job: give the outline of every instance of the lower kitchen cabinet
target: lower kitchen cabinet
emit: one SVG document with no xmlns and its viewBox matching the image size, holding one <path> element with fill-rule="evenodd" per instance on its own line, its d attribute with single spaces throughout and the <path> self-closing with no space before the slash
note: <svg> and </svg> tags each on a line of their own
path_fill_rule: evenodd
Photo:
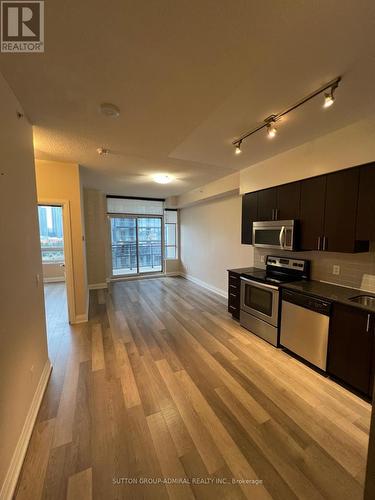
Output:
<svg viewBox="0 0 375 500">
<path fill-rule="evenodd" d="M 234 318 L 239 319 L 240 317 L 240 285 L 241 281 L 240 279 L 240 275 L 229 271 L 228 276 L 228 312 L 231 313 Z"/>
<path fill-rule="evenodd" d="M 370 397 L 372 396 L 371 389 L 373 384 L 374 352 L 373 346 L 374 342 L 375 314 L 371 314 L 364 310 L 335 302 L 333 306 L 329 332 L 327 372 L 338 379 L 360 392 Z"/>
</svg>

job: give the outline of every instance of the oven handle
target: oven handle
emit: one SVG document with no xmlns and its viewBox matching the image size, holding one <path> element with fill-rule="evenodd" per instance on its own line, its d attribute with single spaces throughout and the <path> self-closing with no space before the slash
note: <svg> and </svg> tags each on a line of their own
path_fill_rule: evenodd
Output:
<svg viewBox="0 0 375 500">
<path fill-rule="evenodd" d="M 274 290 L 278 290 L 278 287 L 271 285 L 254 281 L 244 277 L 241 277 L 240 279 L 245 282 L 249 283 L 255 286 L 263 288 L 263 287 L 266 288 Z"/>
</svg>

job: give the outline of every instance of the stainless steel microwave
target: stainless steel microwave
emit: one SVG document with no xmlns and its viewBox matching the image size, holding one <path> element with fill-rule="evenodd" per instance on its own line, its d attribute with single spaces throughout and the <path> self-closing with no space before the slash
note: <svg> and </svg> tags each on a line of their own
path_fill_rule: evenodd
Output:
<svg viewBox="0 0 375 500">
<path fill-rule="evenodd" d="M 280 221 L 263 221 L 253 222 L 253 237 L 252 241 L 254 246 L 266 248 L 275 248 L 285 250 L 296 250 L 296 233 L 297 221 L 293 220 L 282 220 Z"/>
</svg>

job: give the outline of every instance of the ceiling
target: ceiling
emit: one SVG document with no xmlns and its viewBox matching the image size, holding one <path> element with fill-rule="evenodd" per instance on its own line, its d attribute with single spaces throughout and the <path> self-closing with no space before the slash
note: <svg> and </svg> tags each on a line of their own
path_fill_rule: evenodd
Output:
<svg viewBox="0 0 375 500">
<path fill-rule="evenodd" d="M 102 189 L 105 193 L 162 197 L 180 194 L 346 125 L 375 112 L 373 85 L 375 74 L 375 46 L 373 39 L 375 24 L 375 3 L 370 0 L 303 1 L 245 0 L 151 0 L 144 2 L 124 0 L 100 2 L 96 0 L 47 0 L 46 7 L 44 54 L 0 54 L 0 69 L 22 104 L 34 128 L 36 156 L 41 159 L 77 162 L 82 166 L 84 186 Z M 343 75 L 335 106 L 323 111 L 321 96 L 290 114 L 280 124 L 278 137 L 271 141 L 260 131 L 245 142 L 242 155 L 235 156 L 231 144 L 236 137 L 260 123 L 266 117 L 283 109 L 338 75 Z M 97 109 L 102 102 L 112 102 L 121 108 L 121 115 L 118 119 L 105 118 Z M 169 173 L 177 178 L 169 185 L 156 185 L 151 178 L 153 173 Z M 98 156 L 96 149 L 102 146 L 111 150 L 109 157 Z"/>
</svg>

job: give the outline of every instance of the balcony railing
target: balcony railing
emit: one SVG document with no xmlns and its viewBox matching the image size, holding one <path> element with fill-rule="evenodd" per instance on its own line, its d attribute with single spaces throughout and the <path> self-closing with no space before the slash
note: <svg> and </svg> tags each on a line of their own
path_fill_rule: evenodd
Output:
<svg viewBox="0 0 375 500">
<path fill-rule="evenodd" d="M 112 245 L 112 258 L 113 274 L 121 274 L 117 271 L 123 270 L 125 275 L 130 272 L 135 273 L 137 272 L 137 242 L 119 242 Z M 158 270 L 162 270 L 161 242 L 154 241 L 152 242 L 139 242 L 138 246 L 139 254 L 139 270 L 143 272 L 146 268 L 147 271 Z"/>
<path fill-rule="evenodd" d="M 43 247 L 42 245 L 41 249 L 42 257 L 42 261 L 44 262 L 63 263 L 64 261 L 64 250 L 61 246 L 55 247 L 51 246 L 47 246 Z"/>
</svg>

